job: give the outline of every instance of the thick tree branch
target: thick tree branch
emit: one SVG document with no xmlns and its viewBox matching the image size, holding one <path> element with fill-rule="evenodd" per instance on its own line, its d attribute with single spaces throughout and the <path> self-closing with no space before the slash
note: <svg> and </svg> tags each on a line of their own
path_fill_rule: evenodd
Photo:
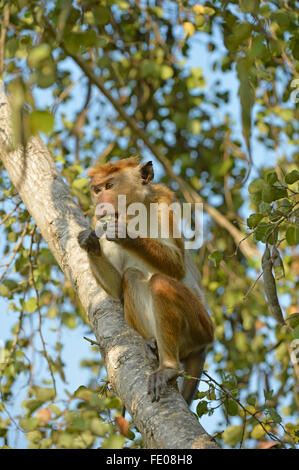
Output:
<svg viewBox="0 0 299 470">
<path fill-rule="evenodd" d="M 11 140 L 10 109 L 7 97 L 1 87 L 0 92 L 0 157 L 13 183 L 64 273 L 68 276 L 77 292 L 82 303 L 87 312 L 98 343 L 101 344 L 109 380 L 115 392 L 119 395 L 141 433 L 148 448 L 217 448 L 217 446 L 189 410 L 181 395 L 172 387 L 166 396 L 157 403 L 152 403 L 147 393 L 147 377 L 153 366 L 145 357 L 145 345 L 143 339 L 125 323 L 120 303 L 113 300 L 98 286 L 90 270 L 86 253 L 77 244 L 77 235 L 87 224 L 80 209 L 76 206 L 65 184 L 58 174 L 52 157 L 40 137 L 35 137 L 30 140 L 25 153 L 21 147 L 11 150 Z"/>
</svg>

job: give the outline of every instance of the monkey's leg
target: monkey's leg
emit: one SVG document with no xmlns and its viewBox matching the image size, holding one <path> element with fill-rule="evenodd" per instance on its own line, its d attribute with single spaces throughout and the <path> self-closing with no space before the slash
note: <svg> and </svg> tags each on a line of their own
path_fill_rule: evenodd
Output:
<svg viewBox="0 0 299 470">
<path fill-rule="evenodd" d="M 201 350 L 190 353 L 188 357 L 182 361 L 186 375 L 200 379 L 202 374 L 205 360 L 206 356 L 206 348 L 201 349 Z M 190 405 L 194 397 L 199 381 L 192 378 L 190 379 L 184 378 L 182 389 L 182 394 L 189 406 Z"/>
<path fill-rule="evenodd" d="M 147 340 L 148 352 L 152 353 L 150 359 L 153 359 L 153 347 L 155 350 L 155 342 L 158 346 L 158 352 L 161 364 L 161 358 L 160 351 L 156 329 L 156 314 L 153 310 L 153 292 L 152 285 L 141 271 L 135 268 L 130 268 L 126 270 L 123 278 L 124 308 L 125 318 L 128 324 L 136 330 Z M 179 372 L 178 369 L 179 365 L 178 361 L 172 360 L 170 356 L 167 364 L 171 367 L 163 367 L 163 371 L 159 369 L 149 377 L 149 392 L 153 399 L 159 399 L 161 394 L 164 392 L 168 381 L 173 378 L 178 376 Z"/>
<path fill-rule="evenodd" d="M 144 274 L 139 269 L 133 268 L 128 268 L 124 274 L 122 283 L 124 299 L 124 313 L 126 322 L 133 328 L 138 331 L 149 344 L 150 349 L 154 348 L 155 329 L 154 316 L 152 310 L 152 303 L 150 285 Z"/>
<path fill-rule="evenodd" d="M 186 358 L 192 352 L 201 349 L 213 340 L 213 329 L 210 318 L 202 305 L 186 286 L 179 282 L 164 275 L 156 274 L 148 281 L 142 272 L 134 268 L 129 268 L 125 273 L 123 281 L 125 318 L 128 324 L 138 331 L 146 339 L 155 337 L 158 346 L 159 360 L 159 368 L 150 376 L 148 389 L 153 401 L 158 400 L 166 390 L 167 382 L 181 374 L 180 358 Z"/>
<path fill-rule="evenodd" d="M 204 347 L 213 341 L 213 326 L 209 316 L 204 307 L 199 300 L 185 285 L 164 275 L 156 274 L 151 277 L 150 283 L 152 288 L 153 312 L 155 316 L 156 332 L 160 363 L 159 368 L 150 378 L 149 389 L 153 400 L 158 400 L 161 394 L 165 392 L 167 382 L 180 374 L 180 359 L 186 359 L 187 373 L 196 376 L 202 373 Z M 190 403 L 196 386 L 196 382 L 184 387 L 184 396 Z"/>
</svg>

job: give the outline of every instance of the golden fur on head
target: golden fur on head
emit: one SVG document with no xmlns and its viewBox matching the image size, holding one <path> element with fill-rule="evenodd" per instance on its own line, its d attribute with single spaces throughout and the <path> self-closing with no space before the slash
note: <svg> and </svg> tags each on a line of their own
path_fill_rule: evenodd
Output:
<svg viewBox="0 0 299 470">
<path fill-rule="evenodd" d="M 135 181 L 140 179 L 139 169 L 143 166 L 140 163 L 140 157 L 136 156 L 115 161 L 111 161 L 107 163 L 91 169 L 86 173 L 92 180 L 91 185 L 98 185 L 102 184 L 113 175 L 129 169 L 126 176 L 128 185 L 132 185 L 133 188 L 135 184 Z M 164 185 L 151 184 L 151 185 L 142 187 L 142 190 L 147 192 L 147 197 L 148 202 L 164 202 L 170 205 L 174 200 L 174 193 Z"/>
<path fill-rule="evenodd" d="M 123 159 L 113 162 L 111 161 L 105 164 L 95 168 L 91 168 L 87 173 L 88 176 L 92 178 L 95 176 L 98 176 L 104 179 L 104 178 L 122 170 L 126 168 L 133 167 L 137 167 L 139 164 L 140 158 L 138 157 L 130 157 L 128 158 Z"/>
</svg>

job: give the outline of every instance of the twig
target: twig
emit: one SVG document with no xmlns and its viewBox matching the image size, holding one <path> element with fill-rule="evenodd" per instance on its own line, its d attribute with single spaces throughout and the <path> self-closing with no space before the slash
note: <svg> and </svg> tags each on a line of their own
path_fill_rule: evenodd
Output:
<svg viewBox="0 0 299 470">
<path fill-rule="evenodd" d="M 18 202 L 17 202 L 15 206 L 10 212 L 6 214 L 0 222 L 0 225 L 4 224 L 9 217 L 13 214 L 20 205 L 21 203 L 21 201 L 20 201 Z"/>
<path fill-rule="evenodd" d="M 115 146 L 115 142 L 110 142 L 100 155 L 97 157 L 96 162 L 96 166 L 103 164 L 106 160 L 107 157 L 111 152 L 114 148 Z"/>
<path fill-rule="evenodd" d="M 91 343 L 92 345 L 96 345 L 100 348 L 102 349 L 102 347 L 99 343 L 84 336 L 83 338 L 87 341 Z"/>
<path fill-rule="evenodd" d="M 243 302 L 245 301 L 248 296 L 254 288 L 258 281 L 261 277 L 263 274 L 263 272 L 261 272 L 255 280 L 253 284 L 250 287 L 246 293 L 243 298 Z"/>
<path fill-rule="evenodd" d="M 220 384 L 207 373 L 204 370 L 203 374 L 212 382 L 221 389 L 223 393 L 228 396 L 232 399 L 243 409 L 244 413 L 248 413 L 250 416 L 256 420 L 268 436 L 272 439 L 279 442 L 284 446 L 284 442 L 266 429 L 262 421 L 258 418 L 256 416 L 257 410 L 254 414 L 249 410 L 235 397 L 233 395 L 229 390 L 227 390 Z"/>
<path fill-rule="evenodd" d="M 58 96 L 51 109 L 51 113 L 55 114 L 57 110 L 58 105 L 69 95 L 72 89 L 84 76 L 83 74 L 81 77 L 80 77 L 69 85 L 68 87 L 64 89 L 60 95 Z"/>
</svg>

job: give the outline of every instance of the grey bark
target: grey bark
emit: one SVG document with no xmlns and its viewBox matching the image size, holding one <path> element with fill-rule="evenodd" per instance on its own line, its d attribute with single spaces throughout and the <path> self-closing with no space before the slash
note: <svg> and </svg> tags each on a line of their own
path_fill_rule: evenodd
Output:
<svg viewBox="0 0 299 470">
<path fill-rule="evenodd" d="M 78 233 L 88 225 L 82 213 L 75 203 L 62 179 L 58 173 L 51 155 L 41 138 L 32 136 L 24 153 L 23 148 L 11 149 L 12 130 L 11 123 L 11 112 L 7 96 L 0 84 L 0 157 L 6 170 L 26 207 L 35 221 L 42 235 L 62 270 L 71 281 L 89 317 L 94 333 L 104 355 L 108 378 L 112 388 L 120 397 L 142 435 L 147 448 L 188 449 L 214 448 L 218 447 L 190 411 L 182 397 L 174 387 L 170 387 L 166 396 L 157 403 L 152 403 L 147 393 L 147 378 L 154 366 L 145 355 L 145 345 L 142 337 L 125 323 L 121 304 L 108 296 L 97 284 L 90 270 L 87 255 L 79 246 L 77 240 Z"/>
</svg>

